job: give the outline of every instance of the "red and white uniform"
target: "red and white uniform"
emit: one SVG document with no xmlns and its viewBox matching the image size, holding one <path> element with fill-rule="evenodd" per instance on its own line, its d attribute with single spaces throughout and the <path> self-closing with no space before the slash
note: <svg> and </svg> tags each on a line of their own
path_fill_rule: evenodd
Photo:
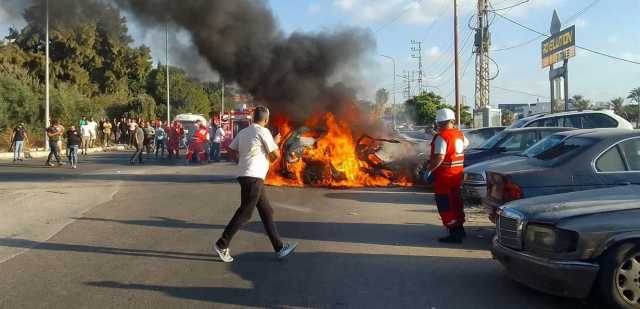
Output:
<svg viewBox="0 0 640 309">
<path fill-rule="evenodd" d="M 434 178 L 434 188 L 437 207 L 443 223 L 448 228 L 453 228 L 462 225 L 465 221 L 465 217 L 461 192 L 464 170 L 464 150 L 468 143 L 462 132 L 455 128 L 441 130 L 433 139 L 431 145 L 431 160 L 433 161 L 436 155 L 444 155 L 444 160 L 440 166 L 432 171 Z"/>
</svg>

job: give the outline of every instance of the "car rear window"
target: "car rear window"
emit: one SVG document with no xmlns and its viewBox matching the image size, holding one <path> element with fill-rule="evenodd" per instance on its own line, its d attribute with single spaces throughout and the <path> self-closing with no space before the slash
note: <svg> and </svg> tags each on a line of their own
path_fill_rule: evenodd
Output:
<svg viewBox="0 0 640 309">
<path fill-rule="evenodd" d="M 594 114 L 589 114 L 581 115 L 582 124 L 582 128 L 588 129 L 589 128 L 614 128 L 618 125 L 616 121 L 612 118 L 604 114 L 596 113 L 592 113 Z"/>
<path fill-rule="evenodd" d="M 553 165 L 579 153 L 596 142 L 596 140 L 590 138 L 576 137 L 566 137 L 562 135 L 553 135 L 544 139 L 526 151 L 527 157 L 547 162 L 552 165 Z"/>
</svg>

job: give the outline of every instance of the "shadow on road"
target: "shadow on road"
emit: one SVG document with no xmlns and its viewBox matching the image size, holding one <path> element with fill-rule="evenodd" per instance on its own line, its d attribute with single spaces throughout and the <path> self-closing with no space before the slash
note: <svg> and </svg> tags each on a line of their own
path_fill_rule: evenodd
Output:
<svg viewBox="0 0 640 309">
<path fill-rule="evenodd" d="M 0 246 L 7 247 L 42 250 L 61 251 L 81 252 L 102 254 L 147 257 L 172 259 L 181 260 L 204 261 L 209 261 L 214 262 L 218 261 L 216 256 L 208 254 L 167 251 L 146 250 L 134 249 L 128 249 L 98 246 L 67 244 L 47 242 L 40 242 L 23 239 L 13 238 L 0 238 Z"/>
<path fill-rule="evenodd" d="M 488 250 L 491 245 L 491 231 L 468 231 L 469 235 L 463 245 L 450 245 L 438 243 L 436 238 L 445 234 L 444 227 L 419 223 L 395 224 L 349 223 L 306 222 L 282 221 L 276 223 L 279 232 L 282 237 L 288 239 L 298 239 L 347 243 L 419 247 L 468 249 L 479 250 Z M 83 217 L 85 218 L 73 218 L 82 221 L 109 222 L 158 228 L 199 229 L 224 229 L 224 225 L 197 223 L 163 217 L 155 217 L 143 220 L 135 220 Z M 263 234 L 265 229 L 260 221 L 252 221 L 243 227 L 241 231 Z"/>
<path fill-rule="evenodd" d="M 212 183 L 236 183 L 236 177 L 227 175 L 212 175 L 174 174 L 152 174 L 146 175 L 124 174 L 63 174 L 41 173 L 0 173 L 0 182 L 31 182 L 35 180 L 41 181 L 50 180 L 71 180 L 75 179 L 84 181 L 91 180 L 117 181 L 134 182 L 160 182 L 183 183 L 201 183 L 205 182 Z"/>
<path fill-rule="evenodd" d="M 239 255 L 231 266 L 232 272 L 251 283 L 251 288 L 235 288 L 226 283 L 223 274 L 211 274 L 220 278 L 214 286 L 183 286 L 106 281 L 85 282 L 89 286 L 103 288 L 159 292 L 172 298 L 209 302 L 217 304 L 269 308 L 485 308 L 597 308 L 576 300 L 564 299 L 536 292 L 513 282 L 506 277 L 499 267 L 487 267 L 487 263 L 494 263 L 485 259 L 389 255 L 308 252 L 295 254 L 283 262 L 276 262 L 272 254 L 260 253 L 248 253 Z"/>
</svg>

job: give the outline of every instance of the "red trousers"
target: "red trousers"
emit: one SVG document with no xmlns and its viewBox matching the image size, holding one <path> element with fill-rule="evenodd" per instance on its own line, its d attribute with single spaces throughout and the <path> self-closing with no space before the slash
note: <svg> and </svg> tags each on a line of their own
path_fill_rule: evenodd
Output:
<svg viewBox="0 0 640 309">
<path fill-rule="evenodd" d="M 461 192 L 462 178 L 462 174 L 458 173 L 453 174 L 436 174 L 434 183 L 435 197 L 437 208 L 444 226 L 448 228 L 452 228 L 463 225 L 465 221 L 464 207 Z"/>
</svg>

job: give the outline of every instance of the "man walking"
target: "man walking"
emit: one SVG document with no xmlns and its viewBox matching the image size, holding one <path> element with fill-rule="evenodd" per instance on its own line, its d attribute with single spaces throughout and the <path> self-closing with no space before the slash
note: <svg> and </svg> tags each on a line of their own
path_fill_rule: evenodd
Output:
<svg viewBox="0 0 640 309">
<path fill-rule="evenodd" d="M 82 141 L 81 146 L 82 155 L 86 156 L 88 153 L 88 148 L 90 147 L 91 137 L 91 128 L 89 124 L 90 123 L 85 122 L 85 124 L 80 126 L 80 133 Z"/>
<path fill-rule="evenodd" d="M 45 164 L 47 166 L 55 166 L 51 161 L 54 157 L 60 167 L 62 164 L 60 158 L 60 145 L 61 137 L 64 133 L 64 128 L 60 125 L 58 120 L 54 120 L 51 126 L 47 128 L 46 132 L 49 139 L 50 152 L 48 156 L 47 160 Z"/>
<path fill-rule="evenodd" d="M 292 253 L 298 244 L 283 244 L 277 231 L 274 221 L 272 208 L 269 203 L 263 183 L 269 169 L 270 162 L 276 161 L 279 156 L 277 143 L 281 140 L 279 135 L 274 139 L 266 127 L 269 117 L 269 110 L 263 106 L 258 106 L 254 111 L 254 124 L 240 131 L 229 147 L 231 156 L 237 159 L 239 167 L 238 179 L 241 189 L 241 203 L 222 235 L 214 245 L 214 249 L 218 254 L 221 260 L 228 263 L 233 261 L 229 249 L 230 242 L 242 225 L 249 221 L 255 208 L 257 208 L 265 229 L 278 259 L 282 259 Z"/>
<path fill-rule="evenodd" d="M 89 148 L 93 148 L 96 147 L 97 136 L 98 130 L 98 125 L 96 121 L 95 121 L 93 117 L 90 117 L 90 119 L 88 123 L 90 136 Z"/>
<path fill-rule="evenodd" d="M 130 164 L 134 166 L 136 157 L 137 157 L 138 161 L 138 163 L 143 164 L 143 155 L 142 155 L 144 147 L 145 135 L 143 130 L 140 126 L 136 126 L 133 132 L 132 137 L 132 142 L 136 150 L 134 154 L 130 159 Z"/>
<path fill-rule="evenodd" d="M 155 153 L 155 158 L 158 159 L 158 155 L 160 152 L 160 158 L 164 158 L 165 147 L 166 133 L 163 127 L 162 123 L 158 122 L 156 125 L 155 134 L 155 146 L 156 144 Z"/>
<path fill-rule="evenodd" d="M 210 155 L 210 159 L 211 161 L 220 162 L 220 157 L 221 143 L 223 142 L 225 133 L 221 126 L 219 126 L 215 123 L 213 123 L 212 127 L 214 132 L 212 134 L 212 139 Z"/>
<path fill-rule="evenodd" d="M 14 162 L 18 161 L 22 161 L 21 154 L 24 148 L 24 143 L 27 138 L 26 130 L 24 127 L 24 123 L 20 122 L 16 128 L 14 129 L 13 134 L 11 140 L 13 146 L 14 154 L 13 160 Z"/>
<path fill-rule="evenodd" d="M 460 130 L 454 127 L 455 115 L 452 110 L 445 108 L 436 111 L 436 120 L 438 131 L 436 136 L 432 139 L 431 148 L 431 159 L 427 168 L 427 174 L 432 174 L 434 177 L 434 187 L 436 204 L 444 226 L 448 229 L 450 235 L 438 239 L 438 241 L 445 243 L 462 243 L 462 239 L 467 236 L 464 227 L 465 217 L 461 193 L 461 189 L 463 178 L 464 154 L 464 150 L 469 143 Z"/>
<path fill-rule="evenodd" d="M 76 169 L 78 160 L 78 151 L 80 146 L 82 142 L 82 139 L 79 133 L 76 129 L 75 126 L 71 126 L 69 130 L 66 132 L 67 142 L 67 148 L 69 151 L 68 158 L 71 168 Z"/>
</svg>

